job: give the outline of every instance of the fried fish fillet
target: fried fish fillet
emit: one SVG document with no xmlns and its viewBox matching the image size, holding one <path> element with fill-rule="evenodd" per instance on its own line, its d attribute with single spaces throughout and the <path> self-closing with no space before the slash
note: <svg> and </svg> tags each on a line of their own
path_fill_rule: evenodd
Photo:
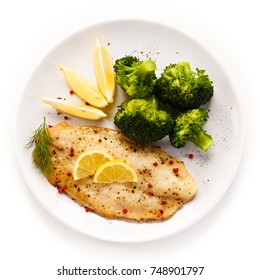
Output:
<svg viewBox="0 0 260 280">
<path fill-rule="evenodd" d="M 137 221 L 160 220 L 166 219 L 170 217 L 180 208 L 182 204 L 192 199 L 197 191 L 197 183 L 187 170 L 183 162 L 179 161 L 165 152 L 160 147 L 152 146 L 143 146 L 135 144 L 123 136 L 121 132 L 112 129 L 96 127 L 70 126 L 66 123 L 62 122 L 48 129 L 53 140 L 53 144 L 49 147 L 53 157 L 54 166 L 52 173 L 48 178 L 49 182 L 54 186 L 58 188 L 63 188 L 66 193 L 74 200 L 81 205 L 90 209 L 98 214 L 108 218 L 123 218 Z M 132 166 L 136 172 L 138 177 L 138 183 L 95 183 L 90 179 L 82 179 L 75 181 L 72 175 L 73 167 L 78 156 L 85 151 L 94 149 L 100 149 L 112 155 L 113 158 L 123 160 Z"/>
</svg>

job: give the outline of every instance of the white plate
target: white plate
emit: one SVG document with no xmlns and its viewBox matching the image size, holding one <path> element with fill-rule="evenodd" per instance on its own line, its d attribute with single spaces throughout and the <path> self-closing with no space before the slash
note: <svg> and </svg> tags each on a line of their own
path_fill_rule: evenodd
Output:
<svg viewBox="0 0 260 280">
<path fill-rule="evenodd" d="M 59 44 L 47 54 L 33 73 L 23 93 L 17 113 L 16 134 L 16 145 L 18 157 L 23 174 L 30 188 L 42 205 L 59 220 L 74 229 L 87 235 L 101 239 L 120 242 L 136 242 L 153 240 L 175 234 L 187 228 L 199 220 L 211 210 L 225 193 L 234 177 L 241 155 L 243 140 L 243 132 L 241 122 L 241 116 L 238 101 L 231 83 L 222 68 L 211 54 L 193 39 L 171 27 L 152 22 L 133 20 L 123 20 L 103 23 L 89 27 L 74 34 Z M 53 124 L 63 121 L 64 115 L 57 115 L 55 110 L 40 102 L 43 97 L 56 97 L 77 98 L 70 95 L 59 68 L 60 63 L 86 75 L 90 80 L 95 81 L 92 59 L 93 45 L 97 34 L 107 45 L 114 60 L 128 54 L 135 55 L 142 59 L 149 57 L 156 61 L 158 69 L 158 74 L 170 63 L 186 60 L 190 62 L 193 68 L 205 69 L 213 81 L 215 91 L 214 96 L 209 105 L 210 117 L 205 126 L 206 130 L 213 136 L 216 144 L 206 153 L 202 152 L 191 144 L 187 144 L 182 150 L 175 149 L 169 145 L 168 140 L 162 143 L 163 149 L 184 161 L 190 172 L 195 176 L 199 183 L 199 189 L 195 199 L 183 206 L 173 217 L 166 221 L 153 223 L 137 223 L 114 220 L 108 220 L 93 213 L 88 213 L 65 195 L 59 195 L 56 189 L 52 187 L 33 165 L 31 159 L 31 150 L 24 147 L 31 132 L 36 129 L 46 116 L 48 123 Z M 68 123 L 85 125 L 92 124 L 103 126 L 113 127 L 113 116 L 120 98 L 117 98 L 107 120 L 95 123 L 71 117 Z M 190 153 L 195 154 L 193 159 L 187 158 Z"/>
</svg>

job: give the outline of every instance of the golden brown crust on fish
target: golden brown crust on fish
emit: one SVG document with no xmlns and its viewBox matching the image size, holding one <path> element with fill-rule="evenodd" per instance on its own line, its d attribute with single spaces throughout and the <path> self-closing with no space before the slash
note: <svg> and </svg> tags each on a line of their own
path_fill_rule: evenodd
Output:
<svg viewBox="0 0 260 280">
<path fill-rule="evenodd" d="M 118 131 L 112 129 L 99 127 L 70 126 L 64 122 L 54 126 L 49 129 L 54 144 L 49 148 L 53 156 L 54 164 L 53 173 L 47 178 L 54 187 L 63 188 L 66 193 L 80 204 L 103 216 L 110 218 L 124 218 L 138 221 L 161 220 L 171 217 L 183 204 L 193 198 L 197 189 L 197 183 L 188 172 L 184 164 L 168 154 L 159 147 L 153 146 L 143 146 L 135 144 L 127 139 Z M 112 155 L 113 158 L 123 160 L 134 167 L 138 177 L 138 183 L 93 183 L 91 179 L 82 179 L 77 181 L 73 180 L 72 171 L 76 160 L 79 155 L 84 152 L 93 149 L 100 149 Z"/>
</svg>

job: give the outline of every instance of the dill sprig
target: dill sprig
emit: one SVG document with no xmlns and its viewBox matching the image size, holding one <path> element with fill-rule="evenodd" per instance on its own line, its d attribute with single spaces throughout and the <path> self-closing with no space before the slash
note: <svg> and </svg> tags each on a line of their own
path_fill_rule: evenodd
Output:
<svg viewBox="0 0 260 280">
<path fill-rule="evenodd" d="M 48 146 L 52 144 L 52 139 L 49 133 L 49 131 L 46 123 L 46 119 L 44 116 L 44 120 L 43 122 L 32 134 L 29 138 L 26 147 L 31 147 L 35 142 L 35 147 L 32 153 L 32 156 L 33 162 L 41 171 L 44 175 L 50 175 L 51 171 L 52 171 L 53 163 L 52 157 L 49 149 Z"/>
</svg>

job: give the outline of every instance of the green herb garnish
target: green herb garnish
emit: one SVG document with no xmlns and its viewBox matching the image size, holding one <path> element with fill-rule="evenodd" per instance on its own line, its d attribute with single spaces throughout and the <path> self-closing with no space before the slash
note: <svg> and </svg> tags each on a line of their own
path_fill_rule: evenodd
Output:
<svg viewBox="0 0 260 280">
<path fill-rule="evenodd" d="M 44 116 L 44 120 L 43 122 L 32 134 L 29 138 L 29 139 L 26 145 L 27 148 L 31 147 L 35 142 L 35 147 L 32 153 L 32 156 L 33 162 L 41 171 L 44 175 L 50 175 L 51 171 L 52 171 L 53 163 L 52 157 L 49 149 L 48 146 L 52 144 L 52 139 L 49 133 L 49 131 L 46 123 L 46 119 Z"/>
</svg>

